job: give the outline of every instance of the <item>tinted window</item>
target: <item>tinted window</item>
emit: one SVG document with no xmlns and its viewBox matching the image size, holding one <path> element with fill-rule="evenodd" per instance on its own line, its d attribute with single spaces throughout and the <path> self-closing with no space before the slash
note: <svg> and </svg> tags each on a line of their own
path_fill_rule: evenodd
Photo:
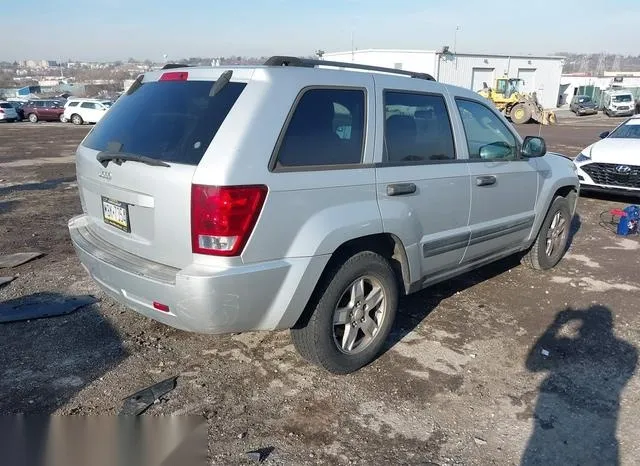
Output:
<svg viewBox="0 0 640 466">
<path fill-rule="evenodd" d="M 619 103 L 622 102 L 630 102 L 633 100 L 631 95 L 620 95 L 616 96 L 613 96 L 613 102 Z"/>
<path fill-rule="evenodd" d="M 84 102 L 81 104 L 81 108 L 96 109 L 97 107 L 95 103 L 91 102 Z"/>
<path fill-rule="evenodd" d="M 440 96 L 386 91 L 384 95 L 384 106 L 385 122 L 384 135 L 386 160 L 390 162 L 448 160 L 455 160 L 455 149 L 450 121 L 444 98 Z"/>
<path fill-rule="evenodd" d="M 515 138 L 504 123 L 500 120 L 496 114 L 484 105 L 476 102 L 456 99 L 457 104 L 463 124 L 467 140 L 470 159 L 509 160 L 514 160 L 517 156 L 517 143 Z"/>
<path fill-rule="evenodd" d="M 333 89 L 313 89 L 305 92 L 298 102 L 289 122 L 281 143 L 277 158 L 277 167 L 321 166 L 328 165 L 357 164 L 361 162 L 363 149 L 365 109 L 365 93 L 361 90 Z"/>
<path fill-rule="evenodd" d="M 607 138 L 621 138 L 640 139 L 640 119 L 634 118 L 629 120 L 624 124 L 620 126 L 611 133 Z"/>
<path fill-rule="evenodd" d="M 68 106 L 71 107 L 73 107 L 78 106 L 79 102 L 75 101 L 74 102 L 70 102 Z"/>
<path fill-rule="evenodd" d="M 105 151 L 110 142 L 121 144 L 121 151 L 150 157 L 161 160 L 187 164 L 197 165 L 218 130 L 244 88 L 246 84 L 230 82 L 214 96 L 210 96 L 214 82 L 210 81 L 162 81 L 145 83 L 129 95 L 123 94 L 85 139 L 84 146 L 100 151 Z"/>
<path fill-rule="evenodd" d="M 0 108 L 11 109 L 15 108 L 11 105 L 12 104 L 7 103 L 0 103 Z"/>
</svg>

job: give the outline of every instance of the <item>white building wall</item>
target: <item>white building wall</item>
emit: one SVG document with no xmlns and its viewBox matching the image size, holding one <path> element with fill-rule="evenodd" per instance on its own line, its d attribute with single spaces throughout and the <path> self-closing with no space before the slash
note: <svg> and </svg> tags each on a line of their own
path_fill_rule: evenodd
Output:
<svg viewBox="0 0 640 466">
<path fill-rule="evenodd" d="M 614 86 L 622 89 L 629 88 L 635 88 L 640 87 L 640 77 L 624 77 L 622 82 L 614 82 L 614 77 L 591 77 L 566 75 L 561 77 L 560 91 L 563 106 L 567 106 L 571 103 L 572 98 L 577 92 L 578 88 L 584 86 L 593 86 L 602 89 L 608 89 L 614 87 Z"/>
<path fill-rule="evenodd" d="M 533 57 L 487 56 L 458 54 L 452 57 L 441 56 L 440 65 L 436 77 L 439 81 L 478 91 L 482 87 L 482 83 L 474 83 L 474 75 L 481 71 L 483 76 L 492 75 L 492 80 L 486 84 L 493 87 L 493 80 L 500 77 L 521 78 L 525 80 L 525 90 L 531 92 L 535 91 L 542 106 L 546 108 L 553 108 L 557 106 L 563 62 L 561 58 Z"/>
<path fill-rule="evenodd" d="M 433 75 L 438 81 L 478 91 L 482 86 L 481 80 L 491 77 L 487 84 L 491 87 L 494 79 L 506 75 L 513 78 L 525 77 L 527 90 L 535 91 L 541 104 L 546 108 L 556 108 L 558 101 L 563 61 L 561 57 L 514 57 L 495 55 L 458 54 L 454 57 L 439 54 L 433 51 L 375 50 L 361 50 L 352 52 L 326 53 L 323 58 L 327 60 L 350 62 L 428 73 Z M 474 75 L 477 79 L 474 87 Z"/>
</svg>

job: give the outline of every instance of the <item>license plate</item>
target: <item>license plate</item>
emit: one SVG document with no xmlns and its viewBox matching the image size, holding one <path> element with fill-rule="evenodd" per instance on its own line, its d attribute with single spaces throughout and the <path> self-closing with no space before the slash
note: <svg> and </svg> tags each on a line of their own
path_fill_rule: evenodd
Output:
<svg viewBox="0 0 640 466">
<path fill-rule="evenodd" d="M 130 227 L 128 205 L 119 201 L 113 200 L 108 198 L 102 197 L 102 202 L 103 218 L 106 223 L 126 232 L 131 232 Z"/>
</svg>

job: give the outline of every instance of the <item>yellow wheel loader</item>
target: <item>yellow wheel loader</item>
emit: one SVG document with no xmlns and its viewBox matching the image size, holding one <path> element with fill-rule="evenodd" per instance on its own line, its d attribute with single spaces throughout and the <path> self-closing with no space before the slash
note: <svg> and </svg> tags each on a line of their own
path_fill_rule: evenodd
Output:
<svg viewBox="0 0 640 466">
<path fill-rule="evenodd" d="M 489 100 L 508 118 L 515 124 L 523 124 L 533 120 L 544 125 L 551 125 L 557 122 L 555 112 L 544 110 L 538 101 L 535 92 L 531 94 L 524 93 L 522 89 L 524 81 L 518 78 L 498 78 L 495 83 L 495 87 L 490 89 L 485 82 L 482 89 L 477 91 L 481 95 Z"/>
</svg>

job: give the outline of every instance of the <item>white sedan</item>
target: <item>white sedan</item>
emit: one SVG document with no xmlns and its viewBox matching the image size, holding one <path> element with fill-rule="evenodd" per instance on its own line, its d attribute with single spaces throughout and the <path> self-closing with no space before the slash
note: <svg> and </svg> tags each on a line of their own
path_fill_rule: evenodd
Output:
<svg viewBox="0 0 640 466">
<path fill-rule="evenodd" d="M 574 160 L 581 185 L 581 189 L 586 191 L 623 192 L 630 194 L 635 193 L 640 195 L 640 114 L 626 120 L 610 132 L 605 132 L 600 135 L 601 140 L 585 148 Z"/>
</svg>

